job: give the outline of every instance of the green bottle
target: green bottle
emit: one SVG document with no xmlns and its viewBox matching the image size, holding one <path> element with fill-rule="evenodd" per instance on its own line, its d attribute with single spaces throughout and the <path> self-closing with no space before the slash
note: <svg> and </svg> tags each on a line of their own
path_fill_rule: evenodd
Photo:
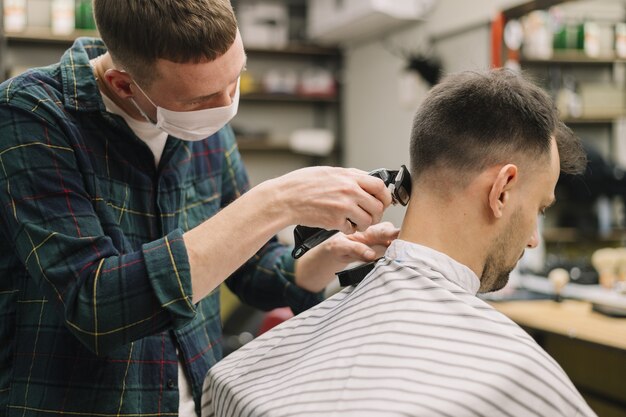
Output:
<svg viewBox="0 0 626 417">
<path fill-rule="evenodd" d="M 76 0 L 75 4 L 76 18 L 76 28 L 79 29 L 93 30 L 96 29 L 95 21 L 93 15 L 92 0 Z"/>
</svg>

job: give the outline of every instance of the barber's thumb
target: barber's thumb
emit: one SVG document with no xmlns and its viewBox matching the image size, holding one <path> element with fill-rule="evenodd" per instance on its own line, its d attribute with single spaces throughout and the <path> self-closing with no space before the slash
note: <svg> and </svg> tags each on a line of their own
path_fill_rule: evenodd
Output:
<svg viewBox="0 0 626 417">
<path fill-rule="evenodd" d="M 388 244 L 388 242 L 394 240 L 398 237 L 400 230 L 399 228 L 395 227 L 392 223 L 385 221 L 369 229 L 366 233 L 370 232 L 372 234 L 368 238 L 371 243 L 384 244 Z"/>
<path fill-rule="evenodd" d="M 400 232 L 400 229 L 394 226 L 393 224 L 389 223 L 389 226 L 381 230 L 381 234 L 380 237 L 382 238 L 381 241 L 384 240 L 388 241 L 391 240 L 395 240 L 398 236 Z"/>
<path fill-rule="evenodd" d="M 362 253 L 362 260 L 368 262 L 373 261 L 381 257 L 385 254 L 387 247 L 383 245 L 373 245 L 366 248 Z"/>
<path fill-rule="evenodd" d="M 351 247 L 352 257 L 357 260 L 368 262 L 372 261 L 376 259 L 376 251 L 371 248 L 367 245 L 363 243 L 359 242 L 352 242 Z"/>
<path fill-rule="evenodd" d="M 376 259 L 376 253 L 373 249 L 369 248 L 365 250 L 362 255 L 363 259 L 364 260 L 368 261 L 372 261 Z"/>
</svg>

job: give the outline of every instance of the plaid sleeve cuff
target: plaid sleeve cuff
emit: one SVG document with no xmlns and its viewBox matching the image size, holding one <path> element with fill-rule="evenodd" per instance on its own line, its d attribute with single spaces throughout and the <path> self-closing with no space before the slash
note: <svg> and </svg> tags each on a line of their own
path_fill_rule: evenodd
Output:
<svg viewBox="0 0 626 417">
<path fill-rule="evenodd" d="M 177 229 L 161 239 L 143 245 L 143 252 L 149 279 L 162 308 L 169 312 L 172 319 L 174 329 L 182 328 L 192 320 L 196 313 L 196 308 L 192 302 L 192 290 L 189 261 L 183 239 L 181 229 Z"/>
<path fill-rule="evenodd" d="M 324 298 L 324 291 L 314 293 L 298 287 L 295 283 L 295 261 L 291 255 L 291 250 L 286 250 L 281 256 L 281 267 L 277 269 L 285 280 L 284 292 L 283 295 L 286 303 L 292 310 L 295 315 L 296 315 L 320 303 Z"/>
</svg>

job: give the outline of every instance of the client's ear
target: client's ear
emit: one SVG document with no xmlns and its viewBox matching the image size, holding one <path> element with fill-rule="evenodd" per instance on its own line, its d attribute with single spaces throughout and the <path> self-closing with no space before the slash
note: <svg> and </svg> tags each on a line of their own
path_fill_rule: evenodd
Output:
<svg viewBox="0 0 626 417">
<path fill-rule="evenodd" d="M 489 194 L 489 206 L 495 218 L 501 218 L 509 199 L 509 193 L 510 191 L 516 183 L 518 178 L 518 169 L 516 165 L 508 164 L 502 167 L 498 172 L 491 186 Z"/>
</svg>

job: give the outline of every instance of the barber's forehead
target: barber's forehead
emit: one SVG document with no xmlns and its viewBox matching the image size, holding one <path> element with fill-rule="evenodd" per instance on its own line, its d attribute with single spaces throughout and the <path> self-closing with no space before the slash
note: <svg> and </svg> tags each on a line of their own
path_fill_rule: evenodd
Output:
<svg viewBox="0 0 626 417">
<path fill-rule="evenodd" d="M 239 73 L 246 63 L 246 56 L 239 35 L 235 41 L 227 51 L 222 55 L 213 60 L 205 60 L 186 62 L 176 62 L 164 59 L 157 60 L 158 70 L 165 76 L 171 76 L 175 78 L 182 76 L 188 77 L 191 81 L 206 82 L 215 82 L 220 84 L 225 80 L 230 80 Z"/>
</svg>

